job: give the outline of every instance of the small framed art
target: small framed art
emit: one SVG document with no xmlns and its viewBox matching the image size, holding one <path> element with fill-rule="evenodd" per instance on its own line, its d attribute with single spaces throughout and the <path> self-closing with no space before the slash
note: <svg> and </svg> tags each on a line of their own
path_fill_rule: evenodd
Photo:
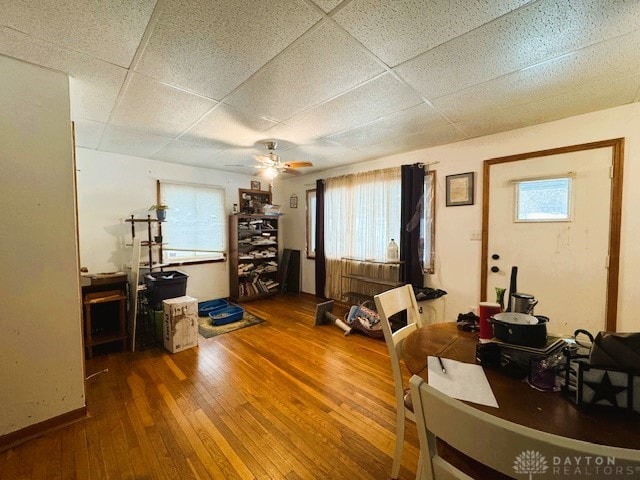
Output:
<svg viewBox="0 0 640 480">
<path fill-rule="evenodd" d="M 257 181 L 251 181 L 251 190 L 257 190 L 257 191 L 261 190 L 261 183 Z"/>
<path fill-rule="evenodd" d="M 474 172 L 469 172 L 467 173 L 446 176 L 446 207 L 452 206 L 474 205 Z"/>
</svg>

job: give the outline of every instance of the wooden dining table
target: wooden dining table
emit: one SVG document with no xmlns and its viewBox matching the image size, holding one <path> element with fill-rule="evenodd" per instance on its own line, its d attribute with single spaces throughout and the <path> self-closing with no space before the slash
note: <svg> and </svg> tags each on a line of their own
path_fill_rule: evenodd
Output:
<svg viewBox="0 0 640 480">
<path fill-rule="evenodd" d="M 578 406 L 561 392 L 538 391 L 521 379 L 514 378 L 498 370 L 484 367 L 484 370 L 497 401 L 499 408 L 464 402 L 478 409 L 505 420 L 538 430 L 562 436 L 598 444 L 635 449 L 640 449 L 640 414 L 629 410 L 594 406 Z M 406 365 L 410 372 L 428 380 L 427 356 L 436 356 L 468 363 L 475 363 L 475 352 L 478 339 L 477 333 L 459 331 L 455 322 L 424 326 L 413 332 L 405 339 L 403 347 L 403 357 Z"/>
</svg>

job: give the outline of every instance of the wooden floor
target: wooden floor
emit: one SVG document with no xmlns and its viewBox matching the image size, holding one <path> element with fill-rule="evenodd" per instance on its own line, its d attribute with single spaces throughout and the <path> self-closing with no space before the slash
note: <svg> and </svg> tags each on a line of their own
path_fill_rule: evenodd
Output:
<svg viewBox="0 0 640 480">
<path fill-rule="evenodd" d="M 395 436 L 395 409 L 392 374 L 385 343 L 356 333 L 346 338 L 336 326 L 313 326 L 316 297 L 282 295 L 244 305 L 267 322 L 209 339 L 200 338 L 199 346 L 173 355 L 157 347 L 134 353 L 110 353 L 86 361 L 87 375 L 109 369 L 86 382 L 90 418 L 0 453 L 0 479 L 8 479 L 289 479 L 386 479 L 389 475 Z M 400 479 L 414 479 L 419 447 L 415 426 L 409 423 Z"/>
</svg>

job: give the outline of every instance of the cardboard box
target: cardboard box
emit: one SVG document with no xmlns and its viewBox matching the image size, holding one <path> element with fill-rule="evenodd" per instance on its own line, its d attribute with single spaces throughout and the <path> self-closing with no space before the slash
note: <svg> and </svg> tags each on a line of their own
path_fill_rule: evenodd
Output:
<svg viewBox="0 0 640 480">
<path fill-rule="evenodd" d="M 176 353 L 198 345 L 198 310 L 197 299 L 187 296 L 183 296 L 164 300 L 163 301 L 163 310 L 164 314 L 163 327 L 163 339 L 164 347 L 172 353 Z"/>
</svg>

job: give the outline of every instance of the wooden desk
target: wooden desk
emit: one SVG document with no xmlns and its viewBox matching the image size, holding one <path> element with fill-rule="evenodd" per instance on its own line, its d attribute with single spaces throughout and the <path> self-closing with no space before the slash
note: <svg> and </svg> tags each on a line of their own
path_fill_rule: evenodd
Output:
<svg viewBox="0 0 640 480">
<path fill-rule="evenodd" d="M 499 405 L 499 409 L 470 403 L 474 407 L 503 419 L 545 432 L 598 444 L 636 449 L 640 448 L 640 414 L 619 409 L 587 408 L 580 408 L 558 392 L 542 392 L 534 389 L 525 383 L 507 376 L 501 372 L 485 368 L 485 372 Z M 468 363 L 475 363 L 475 347 L 478 334 L 458 331 L 455 323 L 445 323 L 423 327 L 412 333 L 405 339 L 403 356 L 409 371 L 427 379 L 426 356 L 439 356 Z"/>
</svg>

